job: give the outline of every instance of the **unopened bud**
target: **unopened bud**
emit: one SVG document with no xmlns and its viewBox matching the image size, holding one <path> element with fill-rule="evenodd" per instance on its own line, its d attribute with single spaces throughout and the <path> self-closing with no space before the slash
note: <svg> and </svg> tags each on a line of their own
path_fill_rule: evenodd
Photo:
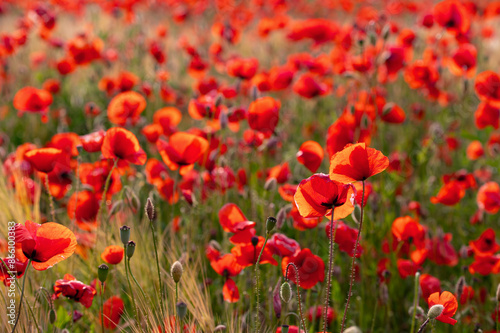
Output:
<svg viewBox="0 0 500 333">
<path fill-rule="evenodd" d="M 444 308 L 444 306 L 440 304 L 435 304 L 437 305 L 433 305 L 429 310 L 427 315 L 429 319 L 434 319 L 438 317 L 443 312 Z"/>
<path fill-rule="evenodd" d="M 49 322 L 52 324 L 54 324 L 56 320 L 56 313 L 54 309 L 50 309 L 49 314 Z"/>
<path fill-rule="evenodd" d="M 214 107 L 219 107 L 222 103 L 223 99 L 223 95 L 222 94 L 218 94 L 216 97 L 214 105 L 216 106 Z"/>
<path fill-rule="evenodd" d="M 180 320 L 183 320 L 187 313 L 187 304 L 183 302 L 178 302 L 176 305 L 177 314 Z"/>
<path fill-rule="evenodd" d="M 455 292 L 457 299 L 461 300 L 460 299 L 462 295 L 463 291 L 463 290 L 466 285 L 465 278 L 464 276 L 461 276 L 457 282 L 455 288 Z"/>
<path fill-rule="evenodd" d="M 269 233 L 273 230 L 276 225 L 277 221 L 274 217 L 268 217 L 266 221 L 266 229 L 267 233 Z"/>
<path fill-rule="evenodd" d="M 148 198 L 145 207 L 145 211 L 147 216 L 150 221 L 154 221 L 156 218 L 156 211 L 151 199 L 152 198 Z"/>
<path fill-rule="evenodd" d="M 286 303 L 287 303 L 291 300 L 292 294 L 291 287 L 289 283 L 285 281 L 281 286 L 280 291 L 280 296 L 282 301 Z"/>
<path fill-rule="evenodd" d="M 175 283 L 178 283 L 180 280 L 182 276 L 183 272 L 183 268 L 182 264 L 178 261 L 174 262 L 171 268 L 171 275 Z"/>
<path fill-rule="evenodd" d="M 276 224 L 276 228 L 279 229 L 284 225 L 286 218 L 287 214 L 287 210 L 286 207 L 282 207 L 278 212 L 276 219 L 277 220 Z"/>
<path fill-rule="evenodd" d="M 108 216 L 110 218 L 114 215 L 123 210 L 124 206 L 124 204 L 123 200 L 117 200 L 116 203 L 115 201 L 109 211 Z"/>
<path fill-rule="evenodd" d="M 382 304 L 387 304 L 389 300 L 389 295 L 388 288 L 386 283 L 382 283 L 380 286 L 380 299 Z"/>
<path fill-rule="evenodd" d="M 130 227 L 126 226 L 122 226 L 121 228 L 120 226 L 120 237 L 123 244 L 125 245 L 129 242 L 130 238 Z"/>
<path fill-rule="evenodd" d="M 276 188 L 277 184 L 277 179 L 273 177 L 271 177 L 266 181 L 264 185 L 264 189 L 267 191 L 272 191 Z"/>
<path fill-rule="evenodd" d="M 253 86 L 252 89 L 252 100 L 254 101 L 258 99 L 259 98 L 259 94 L 258 90 L 256 86 Z"/>
<path fill-rule="evenodd" d="M 127 243 L 126 254 L 128 258 L 130 258 L 132 257 L 135 251 L 136 243 L 134 241 L 130 241 Z"/>
<path fill-rule="evenodd" d="M 98 277 L 101 283 L 103 283 L 106 281 L 109 271 L 109 267 L 105 264 L 101 264 L 98 268 Z"/>
<path fill-rule="evenodd" d="M 496 298 L 497 302 L 500 302 L 500 282 L 497 287 L 496 294 Z"/>
</svg>

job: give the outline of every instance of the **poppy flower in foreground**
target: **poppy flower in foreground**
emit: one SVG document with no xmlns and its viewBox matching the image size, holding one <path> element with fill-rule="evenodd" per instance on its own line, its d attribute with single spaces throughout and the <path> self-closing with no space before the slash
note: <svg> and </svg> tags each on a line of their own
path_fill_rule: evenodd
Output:
<svg viewBox="0 0 500 333">
<path fill-rule="evenodd" d="M 91 307 L 93 299 L 97 292 L 94 288 L 79 281 L 73 276 L 69 274 L 65 274 L 63 279 L 60 279 L 55 282 L 54 289 L 54 293 L 53 298 L 58 299 L 62 295 L 66 297 L 82 304 L 87 308 Z"/>
<path fill-rule="evenodd" d="M 54 170 L 55 167 L 58 160 L 63 157 L 64 153 L 60 149 L 54 148 L 42 148 L 38 149 L 34 149 L 27 152 L 24 156 L 26 160 L 28 160 L 37 171 L 45 173 L 49 173 Z"/>
<path fill-rule="evenodd" d="M 180 174 L 183 175 L 190 171 L 193 167 L 195 162 L 197 162 L 205 153 L 209 147 L 208 141 L 204 138 L 197 135 L 185 132 L 177 132 L 170 136 L 168 143 L 161 139 L 157 141 L 157 147 L 163 160 L 168 167 L 172 170 L 180 169 Z"/>
<path fill-rule="evenodd" d="M 429 308 L 435 305 L 439 304 L 443 306 L 444 308 L 442 312 L 436 319 L 442 322 L 447 323 L 453 325 L 458 321 L 452 318 L 451 318 L 456 312 L 458 307 L 458 303 L 455 296 L 451 293 L 447 291 L 442 292 L 444 293 L 435 292 L 429 296 L 428 301 Z"/>
<path fill-rule="evenodd" d="M 291 262 L 297 266 L 300 281 L 299 286 L 304 289 L 310 289 L 318 283 L 323 281 L 325 276 L 325 265 L 323 261 L 319 256 L 313 255 L 310 249 L 306 248 L 289 257 L 282 258 L 282 271 L 284 276 L 286 277 L 287 265 Z M 297 280 L 295 270 L 291 265 L 288 270 L 288 279 L 297 284 Z"/>
<path fill-rule="evenodd" d="M 26 221 L 24 225 L 18 223 L 15 227 L 16 241 L 16 256 L 21 262 L 25 262 L 30 259 L 35 270 L 45 270 L 53 266 L 59 262 L 69 257 L 74 253 L 77 243 L 75 235 L 67 228 L 60 224 L 52 222 L 41 224 L 34 223 L 30 221 Z"/>
<path fill-rule="evenodd" d="M 300 214 L 304 217 L 319 217 L 331 214 L 331 211 L 334 207 L 334 219 L 338 219 L 343 218 L 351 214 L 354 209 L 353 202 L 353 191 L 352 186 L 339 183 L 330 180 L 329 176 L 325 174 L 316 174 L 300 182 L 294 195 L 294 199 Z"/>
<path fill-rule="evenodd" d="M 142 165 L 146 163 L 147 158 L 146 154 L 139 144 L 139 141 L 133 133 L 123 128 L 118 127 L 114 127 L 107 130 L 101 149 L 102 154 L 104 158 L 113 159 L 120 159 L 138 165 Z"/>
<path fill-rule="evenodd" d="M 333 155 L 330 162 L 330 179 L 342 183 L 351 183 L 357 181 L 363 181 L 372 176 L 382 172 L 389 166 L 389 159 L 381 152 L 375 149 L 367 147 L 365 143 L 359 143 L 357 144 L 349 144 L 342 150 Z"/>
</svg>

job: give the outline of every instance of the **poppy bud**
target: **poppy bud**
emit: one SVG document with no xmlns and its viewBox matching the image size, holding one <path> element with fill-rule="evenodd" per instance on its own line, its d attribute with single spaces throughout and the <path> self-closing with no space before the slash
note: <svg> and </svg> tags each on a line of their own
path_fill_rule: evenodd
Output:
<svg viewBox="0 0 500 333">
<path fill-rule="evenodd" d="M 175 283 L 178 283 L 180 280 L 183 273 L 183 268 L 182 264 L 178 261 L 177 261 L 175 262 L 174 262 L 171 268 L 171 275 Z"/>
<path fill-rule="evenodd" d="M 114 215 L 122 210 L 124 206 L 123 200 L 117 200 L 119 201 L 114 202 L 109 212 L 109 217 L 110 217 Z"/>
<path fill-rule="evenodd" d="M 283 302 L 287 303 L 291 300 L 292 294 L 291 288 L 289 283 L 285 281 L 281 286 L 280 292 L 280 296 Z"/>
<path fill-rule="evenodd" d="M 56 313 L 54 309 L 50 309 L 49 314 L 49 322 L 52 324 L 54 324 L 56 320 Z"/>
<path fill-rule="evenodd" d="M 252 236 L 251 241 L 251 243 L 254 247 L 257 246 L 257 245 L 259 241 L 258 237 L 256 236 Z"/>
<path fill-rule="evenodd" d="M 280 295 L 280 286 L 281 278 L 279 278 L 275 287 L 273 291 L 273 308 L 277 319 L 281 318 L 282 306 Z"/>
<path fill-rule="evenodd" d="M 266 229 L 267 233 L 269 233 L 275 228 L 277 221 L 274 217 L 268 217 L 266 221 Z"/>
<path fill-rule="evenodd" d="M 211 240 L 210 242 L 209 240 L 209 245 L 215 249 L 220 252 L 222 251 L 222 248 L 220 244 L 215 240 Z"/>
<path fill-rule="evenodd" d="M 127 249 L 126 254 L 128 258 L 131 258 L 133 255 L 135 251 L 136 243 L 133 241 L 129 241 L 127 244 Z"/>
<path fill-rule="evenodd" d="M 156 218 L 156 213 L 155 208 L 152 202 L 151 198 L 148 198 L 145 207 L 145 211 L 147 216 L 150 221 L 154 221 Z"/>
<path fill-rule="evenodd" d="M 140 200 L 136 194 L 130 187 L 126 187 L 125 193 L 127 198 L 127 203 L 133 212 L 139 211 L 138 210 L 140 206 Z"/>
<path fill-rule="evenodd" d="M 289 331 L 289 325 L 284 324 L 284 325 L 281 326 L 281 332 L 284 333 L 288 333 Z"/>
<path fill-rule="evenodd" d="M 384 40 L 387 40 L 390 34 L 390 26 L 391 25 L 387 24 L 385 25 L 384 25 L 382 29 L 381 34 Z"/>
<path fill-rule="evenodd" d="M 354 209 L 352 213 L 351 212 L 351 217 L 352 217 L 355 223 L 359 224 L 359 218 L 357 218 L 361 216 L 361 208 L 358 204 L 354 205 Z"/>
<path fill-rule="evenodd" d="M 223 99 L 223 95 L 219 93 L 216 97 L 214 105 L 216 106 L 214 107 L 219 107 L 222 103 Z"/>
<path fill-rule="evenodd" d="M 419 306 L 417 306 L 416 309 L 416 317 L 420 317 L 424 316 L 424 310 Z M 413 316 L 414 308 L 415 307 L 411 306 L 408 311 L 408 314 L 411 316 Z"/>
<path fill-rule="evenodd" d="M 271 178 L 270 178 L 265 182 L 264 189 L 267 191 L 271 191 L 275 189 L 277 185 L 277 179 L 273 177 Z"/>
<path fill-rule="evenodd" d="M 433 305 L 429 310 L 427 315 L 429 319 L 434 319 L 438 317 L 443 312 L 444 308 L 444 306 L 440 304 L 435 304 L 437 305 Z"/>
<path fill-rule="evenodd" d="M 101 264 L 98 268 L 98 277 L 101 283 L 103 283 L 106 281 L 109 271 L 109 267 L 105 264 Z"/>
<path fill-rule="evenodd" d="M 227 113 L 225 112 L 221 112 L 219 117 L 219 121 L 221 129 L 223 129 L 227 128 L 229 122 Z"/>
<path fill-rule="evenodd" d="M 461 276 L 457 282 L 457 283 L 455 287 L 455 292 L 457 299 L 460 299 L 462 295 L 464 286 L 466 285 L 465 281 L 465 277 L 463 276 Z"/>
<path fill-rule="evenodd" d="M 376 36 L 375 32 L 371 31 L 373 32 L 370 32 L 369 37 L 371 45 L 374 45 L 372 46 L 376 45 L 377 40 L 377 36 Z"/>
<path fill-rule="evenodd" d="M 388 288 L 386 284 L 384 283 L 383 282 L 380 286 L 380 297 L 381 303 L 385 305 L 386 304 L 388 303 L 389 297 Z"/>
<path fill-rule="evenodd" d="M 178 302 L 176 305 L 177 314 L 180 320 L 183 320 L 187 313 L 187 307 L 186 303 L 182 302 Z"/>
<path fill-rule="evenodd" d="M 129 242 L 130 238 L 130 227 L 126 226 L 122 226 L 121 228 L 120 226 L 120 237 L 123 244 L 125 245 Z"/>
<path fill-rule="evenodd" d="M 226 330 L 226 326 L 224 325 L 219 325 L 215 327 L 214 332 L 222 332 Z"/>
<path fill-rule="evenodd" d="M 252 86 L 252 100 L 254 101 L 258 99 L 259 97 L 259 95 L 258 90 L 256 86 Z"/>
</svg>

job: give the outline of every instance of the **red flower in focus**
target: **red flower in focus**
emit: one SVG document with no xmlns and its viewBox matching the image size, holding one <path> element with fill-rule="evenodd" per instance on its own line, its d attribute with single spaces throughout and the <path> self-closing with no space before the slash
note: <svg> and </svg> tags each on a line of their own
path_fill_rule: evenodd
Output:
<svg viewBox="0 0 500 333">
<path fill-rule="evenodd" d="M 164 162 L 172 171 L 180 168 L 180 174 L 184 175 L 192 169 L 194 165 L 205 153 L 209 147 L 208 141 L 204 138 L 197 135 L 185 132 L 177 132 L 170 136 L 168 143 L 161 139 L 157 140 L 157 147 Z"/>
<path fill-rule="evenodd" d="M 73 276 L 69 274 L 65 274 L 63 279 L 60 279 L 55 282 L 53 299 L 58 299 L 61 295 L 80 303 L 86 307 L 86 308 L 90 308 L 93 302 L 93 299 L 97 292 L 94 288 L 79 281 Z"/>
<path fill-rule="evenodd" d="M 60 149 L 52 148 L 41 148 L 39 149 L 33 149 L 25 153 L 24 157 L 26 158 L 37 171 L 45 173 L 49 173 L 54 170 L 56 164 L 60 159 L 64 157 L 64 153 Z"/>
<path fill-rule="evenodd" d="M 141 165 L 145 164 L 147 157 L 145 153 L 140 146 L 136 136 L 131 132 L 123 128 L 118 127 L 114 127 L 107 130 L 101 149 L 104 158 L 124 160 L 133 164 Z"/>
<path fill-rule="evenodd" d="M 331 211 L 334 207 L 334 219 L 338 219 L 343 218 L 351 214 L 354 209 L 353 202 L 353 191 L 352 186 L 338 183 L 331 180 L 327 174 L 316 174 L 300 182 L 294 196 L 294 200 L 301 215 L 306 218 L 313 217 L 319 217 L 331 214 Z"/>
<path fill-rule="evenodd" d="M 235 256 L 238 264 L 243 267 L 247 267 L 255 264 L 262 250 L 265 241 L 264 237 L 260 236 L 259 235 L 257 245 L 255 246 L 251 243 L 241 243 L 237 245 L 231 249 L 231 253 Z M 273 253 L 267 243 L 264 249 L 260 258 L 259 265 L 266 264 L 268 263 L 277 266 L 278 264 L 276 260 L 272 257 Z"/>
<path fill-rule="evenodd" d="M 308 170 L 314 173 L 318 170 L 321 165 L 324 155 L 323 149 L 320 144 L 315 141 L 310 140 L 303 143 L 300 148 L 296 155 L 298 162 L 305 166 Z"/>
<path fill-rule="evenodd" d="M 293 263 L 298 267 L 299 281 L 299 286 L 304 289 L 310 289 L 318 283 L 323 281 L 325 276 L 325 266 L 323 261 L 319 256 L 313 255 L 311 251 L 306 248 L 288 257 L 284 257 L 282 261 L 282 271 L 284 276 L 287 277 L 287 266 L 289 263 Z M 297 284 L 297 279 L 295 269 L 290 265 L 288 272 L 288 279 Z"/>
<path fill-rule="evenodd" d="M 24 225 L 18 223 L 15 225 L 16 243 L 16 258 L 23 263 L 31 259 L 33 267 L 37 270 L 45 270 L 53 266 L 59 262 L 69 257 L 74 253 L 77 243 L 75 235 L 66 227 L 57 223 L 52 222 L 48 222 L 41 225 L 27 220 Z"/>
<path fill-rule="evenodd" d="M 255 234 L 254 228 L 256 223 L 247 219 L 241 210 L 238 206 L 232 203 L 227 203 L 218 211 L 219 222 L 225 232 L 230 232 L 234 234 L 230 239 L 230 242 L 234 244 L 243 243 L 248 243 Z"/>
<path fill-rule="evenodd" d="M 343 150 L 333 155 L 330 162 L 330 178 L 334 181 L 342 183 L 351 183 L 357 181 L 363 181 L 372 176 L 382 172 L 389 166 L 389 159 L 379 151 L 375 149 L 367 147 L 365 143 L 347 145 Z"/>
<path fill-rule="evenodd" d="M 458 307 L 458 303 L 455 296 L 451 293 L 447 291 L 442 292 L 444 293 L 435 292 L 429 296 L 428 301 L 429 308 L 435 305 L 439 304 L 443 306 L 444 308 L 442 312 L 436 319 L 442 322 L 453 325 L 458 321 L 452 318 L 451 318 L 456 312 Z"/>
<path fill-rule="evenodd" d="M 125 309 L 123 300 L 118 296 L 113 296 L 106 300 L 103 305 L 103 309 L 104 327 L 108 329 L 114 329 L 117 327 L 121 317 Z"/>
<path fill-rule="evenodd" d="M 230 277 L 238 275 L 244 267 L 237 263 L 236 257 L 232 254 L 227 254 L 211 261 L 211 265 L 214 270 L 220 275 L 226 278 L 226 281 L 223 287 L 223 294 L 224 300 L 230 303 L 235 302 L 239 300 L 239 291 L 234 281 Z"/>
<path fill-rule="evenodd" d="M 266 134 L 270 134 L 274 132 L 279 120 L 279 111 L 281 107 L 281 102 L 271 97 L 263 97 L 259 98 L 251 103 L 248 110 L 248 122 L 250 127 L 254 130 L 262 132 Z"/>
<path fill-rule="evenodd" d="M 104 251 L 102 252 L 101 257 L 106 263 L 115 265 L 119 264 L 122 260 L 124 256 L 124 248 L 120 246 L 116 245 L 111 245 L 106 247 Z"/>
</svg>

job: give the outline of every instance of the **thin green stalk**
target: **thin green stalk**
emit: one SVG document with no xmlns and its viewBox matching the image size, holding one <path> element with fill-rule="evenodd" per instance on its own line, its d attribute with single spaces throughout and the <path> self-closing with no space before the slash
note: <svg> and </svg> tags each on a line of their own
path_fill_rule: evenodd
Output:
<svg viewBox="0 0 500 333">
<path fill-rule="evenodd" d="M 104 209 L 106 201 L 107 194 L 109 187 L 111 178 L 114 171 L 117 166 L 118 160 L 118 158 L 115 158 L 113 166 L 108 175 L 106 179 L 104 189 L 102 195 L 100 206 L 98 211 L 96 221 L 101 222 L 101 216 L 102 212 Z M 105 228 L 105 235 L 107 239 L 107 228 Z M 126 254 L 126 250 L 125 248 L 125 252 Z"/>
<path fill-rule="evenodd" d="M 101 316 L 101 323 L 102 333 L 106 332 L 105 331 L 104 324 L 104 320 L 103 303 L 104 283 L 101 282 L 100 287 L 100 298 Z"/>
<path fill-rule="evenodd" d="M 129 288 L 130 292 L 130 297 L 132 301 L 135 315 L 137 323 L 139 323 L 138 316 L 137 308 L 134 297 L 129 275 L 129 268 L 127 262 L 127 260 L 124 260 L 125 262 L 126 275 Z M 125 253 L 126 255 L 126 246 L 124 246 Z"/>
<path fill-rule="evenodd" d="M 412 320 L 411 329 L 410 333 L 413 333 L 415 328 L 416 316 L 416 312 L 418 300 L 419 292 L 418 294 L 419 278 L 420 274 L 418 271 L 415 275 L 414 288 L 414 299 Z"/>
<path fill-rule="evenodd" d="M 50 191 L 49 182 L 49 178 L 48 174 L 46 174 L 45 181 L 46 190 L 47 190 L 49 197 L 50 210 L 51 212 L 52 221 L 55 222 L 55 215 L 54 200 L 52 195 Z"/>
<path fill-rule="evenodd" d="M 419 329 L 417 333 L 422 333 L 424 330 L 427 324 L 428 324 L 430 320 L 428 317 L 423 323 Z"/>
<path fill-rule="evenodd" d="M 361 209 L 360 218 L 357 237 L 352 258 L 351 269 L 349 289 L 348 293 L 347 300 L 345 307 L 340 331 L 341 333 L 344 331 L 345 323 L 347 317 L 347 313 L 349 308 L 350 301 L 352 294 L 352 288 L 354 283 L 355 269 L 355 262 L 361 234 L 362 230 L 363 219 L 364 201 L 365 187 L 365 183 L 366 182 L 362 181 L 362 188 Z"/>
<path fill-rule="evenodd" d="M 27 273 L 31 263 L 31 259 L 29 259 L 25 270 L 23 279 L 21 295 L 20 300 L 20 304 L 18 314 L 13 328 L 11 332 L 14 333 L 16 328 L 21 314 L 21 310 L 23 302 L 24 292 Z M 28 303 L 27 306 L 29 307 Z"/>
<path fill-rule="evenodd" d="M 260 304 L 259 295 L 260 297 L 259 288 L 259 277 L 260 273 L 259 268 L 259 263 L 264 250 L 268 240 L 269 234 L 269 232 L 266 232 L 266 234 L 265 241 L 255 264 L 255 280 L 256 304 L 255 325 L 255 329 L 257 333 L 259 332 L 259 320 Z"/>
<path fill-rule="evenodd" d="M 155 230 L 152 219 L 151 221 L 150 219 L 150 225 L 153 237 L 153 242 L 154 246 L 157 269 L 159 283 L 160 293 L 160 304 L 162 316 L 162 327 L 163 325 L 163 321 L 165 320 L 164 307 L 163 301 L 164 297 L 164 292 L 162 284 L 160 267 L 159 262 L 159 260 L 157 248 L 157 242 Z"/>
<path fill-rule="evenodd" d="M 332 207 L 330 225 L 330 229 L 329 252 L 329 261 L 328 276 L 326 292 L 323 313 L 323 332 L 326 332 L 327 326 L 327 315 L 330 297 L 331 285 L 333 267 L 334 257 L 334 247 L 337 228 L 338 223 L 335 223 L 335 227 L 333 227 L 334 219 L 334 207 Z"/>
<path fill-rule="evenodd" d="M 135 277 L 130 268 L 130 258 L 128 258 L 128 262 L 129 272 L 132 277 L 132 278 L 134 282 L 137 286 L 141 292 L 142 295 L 145 300 L 145 301 L 149 301 L 148 300 L 142 288 L 137 281 Z"/>
</svg>

